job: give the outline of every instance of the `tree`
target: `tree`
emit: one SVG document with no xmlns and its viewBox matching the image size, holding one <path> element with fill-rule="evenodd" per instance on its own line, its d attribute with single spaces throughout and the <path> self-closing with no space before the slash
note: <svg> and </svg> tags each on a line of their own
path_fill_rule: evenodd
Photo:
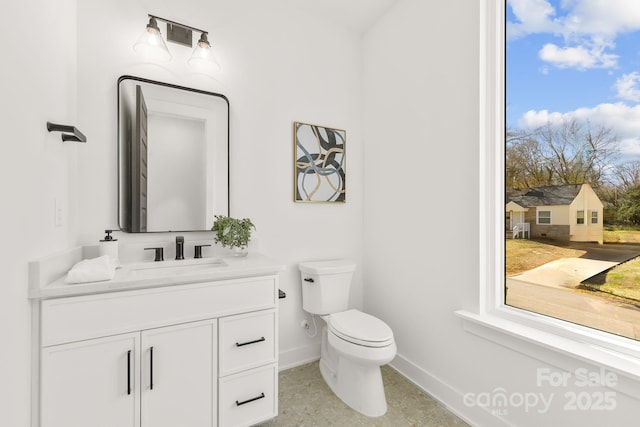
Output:
<svg viewBox="0 0 640 427">
<path fill-rule="evenodd" d="M 620 202 L 620 205 L 618 209 L 618 219 L 626 223 L 636 225 L 640 224 L 640 186 L 636 186 L 628 190 Z"/>
<path fill-rule="evenodd" d="M 546 150 L 545 159 L 552 171 L 557 184 L 581 184 L 587 182 L 597 188 L 602 182 L 606 168 L 614 161 L 618 154 L 618 140 L 612 133 L 611 129 L 600 125 L 593 129 L 588 121 L 584 126 L 577 119 L 572 118 L 555 125 L 549 122 L 535 131 Z"/>
<path fill-rule="evenodd" d="M 629 190 L 640 185 L 640 162 L 629 162 L 612 167 L 612 176 L 616 183 L 617 188 L 622 194 Z"/>
<path fill-rule="evenodd" d="M 507 186 L 514 188 L 568 184 L 590 183 L 595 189 L 604 183 L 606 172 L 615 161 L 618 154 L 618 140 L 611 129 L 602 125 L 594 127 L 588 121 L 583 123 L 573 118 L 556 123 L 549 122 L 530 131 L 525 129 L 508 129 L 506 136 L 506 172 Z"/>
<path fill-rule="evenodd" d="M 508 130 L 506 135 L 507 137 L 505 153 L 506 158 L 505 165 L 506 181 L 507 187 L 514 188 L 524 188 L 548 185 L 551 180 L 551 170 L 540 160 L 544 158 L 543 149 L 537 140 L 528 132 L 521 130 Z"/>
</svg>

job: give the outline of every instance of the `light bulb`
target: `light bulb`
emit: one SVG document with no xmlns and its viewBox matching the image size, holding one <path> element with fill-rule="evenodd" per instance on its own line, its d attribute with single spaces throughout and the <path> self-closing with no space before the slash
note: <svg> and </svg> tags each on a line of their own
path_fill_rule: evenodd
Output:
<svg viewBox="0 0 640 427">
<path fill-rule="evenodd" d="M 155 18 L 151 17 L 143 33 L 134 45 L 134 50 L 147 60 L 168 62 L 172 57 L 163 39 Z"/>
<path fill-rule="evenodd" d="M 200 40 L 197 43 L 192 55 L 188 61 L 188 64 L 198 71 L 201 72 L 215 72 L 220 70 L 219 64 L 212 51 L 211 46 L 207 38 L 207 33 L 202 33 Z"/>
</svg>

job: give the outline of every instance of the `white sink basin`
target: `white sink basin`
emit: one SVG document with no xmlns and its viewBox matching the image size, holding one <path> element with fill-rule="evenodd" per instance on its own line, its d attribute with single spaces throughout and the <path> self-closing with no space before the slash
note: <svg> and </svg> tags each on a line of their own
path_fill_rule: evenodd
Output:
<svg viewBox="0 0 640 427">
<path fill-rule="evenodd" d="M 227 266 L 223 259 L 205 258 L 207 259 L 175 260 L 143 263 L 134 265 L 128 267 L 128 273 L 131 277 L 142 278 L 167 277 L 188 275 L 202 272 L 208 270 Z"/>
</svg>

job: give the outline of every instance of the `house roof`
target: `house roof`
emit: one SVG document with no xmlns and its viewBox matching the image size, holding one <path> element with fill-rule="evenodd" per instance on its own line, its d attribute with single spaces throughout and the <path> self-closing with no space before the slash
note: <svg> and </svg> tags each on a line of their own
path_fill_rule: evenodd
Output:
<svg viewBox="0 0 640 427">
<path fill-rule="evenodd" d="M 524 189 L 508 190 L 506 196 L 506 203 L 511 201 L 523 207 L 546 206 L 550 206 L 567 205 L 571 204 L 582 188 L 580 183 L 575 185 L 564 185 L 540 187 L 533 187 Z"/>
</svg>

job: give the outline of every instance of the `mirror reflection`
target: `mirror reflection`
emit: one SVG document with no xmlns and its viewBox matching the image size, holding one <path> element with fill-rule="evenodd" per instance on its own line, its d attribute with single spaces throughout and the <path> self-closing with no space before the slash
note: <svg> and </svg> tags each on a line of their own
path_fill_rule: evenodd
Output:
<svg viewBox="0 0 640 427">
<path fill-rule="evenodd" d="M 121 230 L 134 233 L 143 232 L 191 231 L 210 230 L 215 215 L 229 215 L 228 163 L 229 125 L 229 101 L 222 95 L 130 76 L 122 76 L 118 82 L 119 225 Z"/>
</svg>

